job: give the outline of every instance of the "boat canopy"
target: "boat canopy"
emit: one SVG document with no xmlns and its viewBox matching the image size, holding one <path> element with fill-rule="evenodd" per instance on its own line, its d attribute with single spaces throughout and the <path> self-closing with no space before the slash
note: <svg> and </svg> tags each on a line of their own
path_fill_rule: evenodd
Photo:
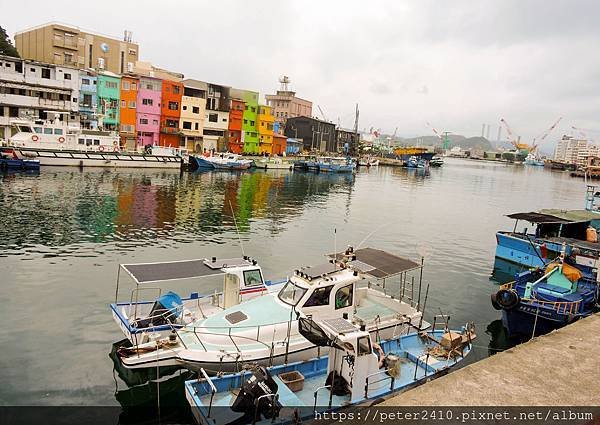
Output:
<svg viewBox="0 0 600 425">
<path fill-rule="evenodd" d="M 516 213 L 507 215 L 507 217 L 517 220 L 525 220 L 531 223 L 540 224 L 565 224 L 586 222 L 591 220 L 600 219 L 600 214 L 599 214 L 585 210 L 568 210 L 548 209 L 544 209 L 537 212 Z"/>
<path fill-rule="evenodd" d="M 204 259 L 151 263 L 121 264 L 120 267 L 130 275 L 136 284 L 140 284 L 164 281 L 205 277 L 218 275 L 226 273 L 224 269 L 232 267 L 240 267 L 254 265 L 250 259 L 241 258 L 225 259 L 218 259 L 213 258 L 212 260 Z"/>
<path fill-rule="evenodd" d="M 421 264 L 415 262 L 409 259 L 381 250 L 370 248 L 355 249 L 352 253 L 354 259 L 345 265 L 360 272 L 371 276 L 378 279 L 385 279 L 402 273 L 421 268 Z M 338 261 L 348 257 L 348 255 L 344 252 L 334 254 L 329 254 L 330 259 L 336 257 Z"/>
</svg>

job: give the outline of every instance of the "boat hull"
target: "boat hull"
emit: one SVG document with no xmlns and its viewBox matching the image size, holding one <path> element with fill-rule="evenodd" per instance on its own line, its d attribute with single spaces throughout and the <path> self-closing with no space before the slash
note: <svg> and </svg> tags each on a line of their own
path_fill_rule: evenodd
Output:
<svg viewBox="0 0 600 425">
<path fill-rule="evenodd" d="M 570 317 L 569 315 L 559 314 L 552 310 L 540 308 L 539 311 L 535 306 L 520 304 L 512 310 L 502 310 L 502 323 L 510 337 L 527 336 L 537 336 L 545 334 L 562 327 L 576 320 L 577 316 Z"/>
<path fill-rule="evenodd" d="M 181 167 L 182 158 L 177 156 L 168 156 L 133 154 L 120 152 L 93 152 L 65 150 L 54 150 L 23 148 L 14 147 L 13 150 L 15 154 L 19 159 L 26 160 L 34 158 L 43 166 L 62 166 L 85 167 L 126 168 L 163 168 L 176 169 Z"/>
</svg>

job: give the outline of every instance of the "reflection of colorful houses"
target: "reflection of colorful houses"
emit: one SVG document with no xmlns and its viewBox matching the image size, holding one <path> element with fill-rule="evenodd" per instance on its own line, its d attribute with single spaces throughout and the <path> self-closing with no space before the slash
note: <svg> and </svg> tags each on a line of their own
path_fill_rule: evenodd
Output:
<svg viewBox="0 0 600 425">
<path fill-rule="evenodd" d="M 138 146 L 155 145 L 159 145 L 161 102 L 162 80 L 149 77 L 140 77 L 137 98 L 137 123 L 136 123 L 138 139 Z"/>
<path fill-rule="evenodd" d="M 229 146 L 229 151 L 239 154 L 243 152 L 242 129 L 243 113 L 244 115 L 245 104 L 242 100 L 236 99 L 231 99 L 231 106 L 229 114 Z"/>
<path fill-rule="evenodd" d="M 129 150 L 136 150 L 136 113 L 138 86 L 139 81 L 138 78 L 124 75 L 121 79 L 120 92 L 120 132 L 121 146 Z"/>
<path fill-rule="evenodd" d="M 182 83 L 168 80 L 163 80 L 162 84 L 161 101 L 160 134 L 160 145 L 165 146 L 180 147 L 180 135 L 179 124 L 181 113 L 181 104 L 184 88 Z"/>
<path fill-rule="evenodd" d="M 272 155 L 273 151 L 273 128 L 274 118 L 271 112 L 271 107 L 263 105 L 259 105 L 257 119 L 257 127 L 259 135 L 259 153 Z"/>
</svg>

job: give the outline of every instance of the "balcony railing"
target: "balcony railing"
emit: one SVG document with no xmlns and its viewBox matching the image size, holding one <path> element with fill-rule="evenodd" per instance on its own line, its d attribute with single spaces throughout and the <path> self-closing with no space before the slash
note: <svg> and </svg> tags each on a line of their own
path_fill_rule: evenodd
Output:
<svg viewBox="0 0 600 425">
<path fill-rule="evenodd" d="M 180 129 L 176 127 L 161 127 L 161 132 L 167 134 L 180 134 Z"/>
</svg>

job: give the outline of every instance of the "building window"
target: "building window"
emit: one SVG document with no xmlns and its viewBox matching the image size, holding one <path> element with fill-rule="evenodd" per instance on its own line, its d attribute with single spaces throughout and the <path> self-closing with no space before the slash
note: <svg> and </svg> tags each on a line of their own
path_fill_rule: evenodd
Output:
<svg viewBox="0 0 600 425">
<path fill-rule="evenodd" d="M 134 82 L 132 82 L 131 85 L 131 90 L 136 91 L 137 89 L 137 84 Z"/>
<path fill-rule="evenodd" d="M 158 125 L 158 120 L 153 120 L 153 125 Z"/>
<path fill-rule="evenodd" d="M 131 55 L 134 55 L 138 53 L 134 50 L 136 49 L 129 49 L 129 52 L 127 52 Z"/>
<path fill-rule="evenodd" d="M 64 73 L 64 79 L 67 80 L 71 80 L 71 74 L 69 73 Z"/>
<path fill-rule="evenodd" d="M 144 118 L 140 118 L 140 124 L 148 124 L 148 120 Z"/>
<path fill-rule="evenodd" d="M 88 85 L 90 84 L 90 80 L 88 79 L 82 79 L 82 85 Z"/>
<path fill-rule="evenodd" d="M 255 126 L 255 121 L 250 120 L 252 121 L 250 121 L 250 126 L 254 126 L 253 127 Z"/>
<path fill-rule="evenodd" d="M 127 91 L 130 90 L 130 83 L 127 81 L 123 81 L 122 84 L 122 89 Z"/>
<path fill-rule="evenodd" d="M 93 67 L 93 46 L 91 43 L 88 48 L 88 57 L 89 55 L 88 62 L 88 67 L 91 68 Z"/>
<path fill-rule="evenodd" d="M 126 102 L 127 101 L 123 100 L 121 102 L 121 108 L 126 108 Z"/>
<path fill-rule="evenodd" d="M 223 122 L 227 122 L 227 118 L 223 118 L 222 121 Z"/>
<path fill-rule="evenodd" d="M 248 120 L 246 119 L 244 119 L 243 122 L 243 124 L 246 124 L 244 125 L 248 124 Z"/>
<path fill-rule="evenodd" d="M 48 79 L 50 79 L 50 69 L 46 68 L 42 68 L 41 71 L 41 78 Z"/>
<path fill-rule="evenodd" d="M 166 122 L 166 126 L 170 128 L 177 128 L 178 126 L 178 121 L 169 119 L 167 119 Z"/>
<path fill-rule="evenodd" d="M 143 105 L 145 105 L 152 106 L 153 104 L 153 99 L 149 99 L 145 98 L 142 101 Z"/>
<path fill-rule="evenodd" d="M 114 89 L 118 88 L 118 86 L 117 82 L 111 81 L 105 81 L 105 87 L 110 89 Z"/>
<path fill-rule="evenodd" d="M 195 126 L 195 130 L 199 130 L 199 125 L 196 121 Z"/>
<path fill-rule="evenodd" d="M 183 121 L 183 129 L 190 130 L 192 129 L 191 122 L 185 121 Z"/>
<path fill-rule="evenodd" d="M 218 114 L 209 114 L 209 121 L 212 122 L 218 122 Z"/>
<path fill-rule="evenodd" d="M 136 107 L 136 102 L 134 101 L 129 101 L 129 108 L 131 109 L 135 109 Z"/>
<path fill-rule="evenodd" d="M 180 88 L 179 86 L 175 86 L 174 84 L 173 89 L 173 94 L 179 94 L 180 92 Z"/>
<path fill-rule="evenodd" d="M 183 105 L 182 108 L 182 110 L 186 111 L 187 110 L 187 106 L 185 105 Z"/>
<path fill-rule="evenodd" d="M 168 105 L 168 109 L 171 110 L 178 110 L 179 106 L 178 102 L 175 102 L 169 101 Z"/>
<path fill-rule="evenodd" d="M 192 112 L 195 114 L 199 114 L 200 113 L 199 111 L 199 107 L 193 106 L 192 108 Z"/>
<path fill-rule="evenodd" d="M 256 112 L 256 108 L 255 107 L 252 107 L 250 108 L 251 112 L 254 112 L 252 113 Z"/>
<path fill-rule="evenodd" d="M 9 117 L 18 117 L 19 115 L 19 109 L 16 107 L 9 107 Z"/>
</svg>

